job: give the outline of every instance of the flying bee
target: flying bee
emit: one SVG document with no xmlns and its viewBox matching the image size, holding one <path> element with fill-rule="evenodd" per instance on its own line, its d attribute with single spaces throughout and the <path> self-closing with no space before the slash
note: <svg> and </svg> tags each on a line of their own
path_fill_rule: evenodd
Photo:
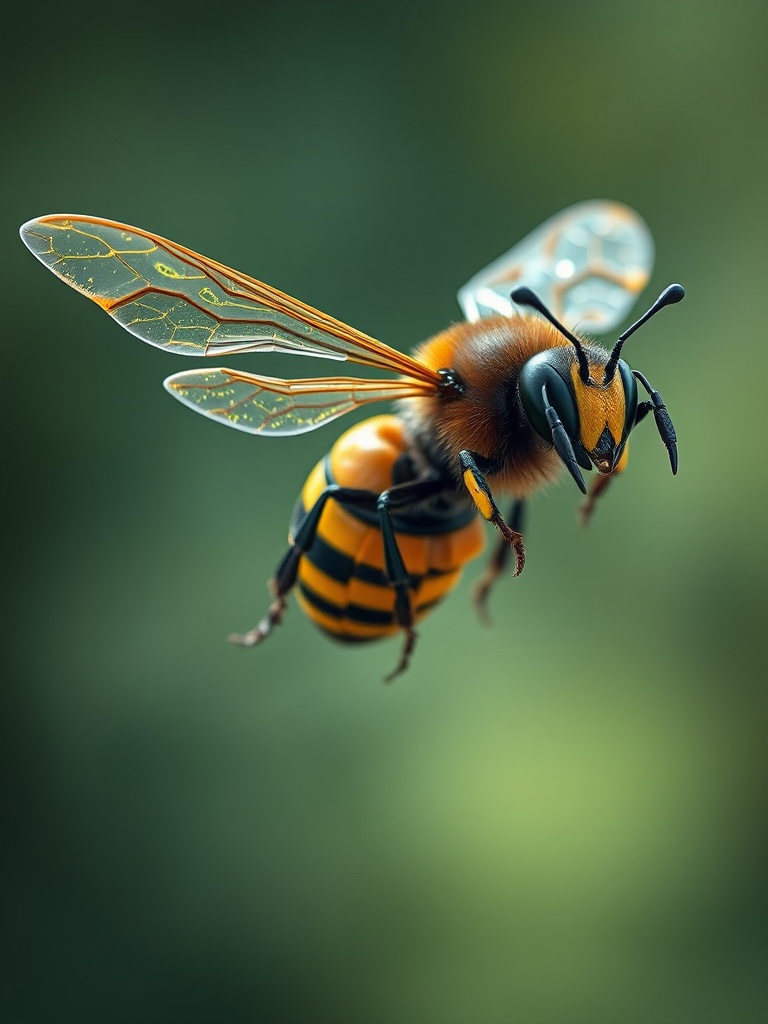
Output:
<svg viewBox="0 0 768 1024">
<path fill-rule="evenodd" d="M 675 473 L 678 465 L 675 431 L 659 392 L 621 358 L 623 343 L 661 308 L 684 297 L 681 285 L 669 285 L 643 316 L 622 333 L 610 352 L 588 341 L 582 330 L 604 333 L 619 323 L 649 279 L 653 258 L 653 240 L 639 215 L 618 203 L 593 200 L 562 211 L 473 278 L 458 293 L 465 318 L 406 355 L 269 286 L 152 233 L 96 217 L 52 215 L 30 221 L 21 228 L 22 239 L 35 256 L 66 283 L 98 303 L 127 331 L 156 347 L 181 355 L 222 358 L 241 353 L 274 352 L 352 362 L 394 375 L 386 378 L 327 377 L 280 379 L 222 367 L 178 372 L 164 381 L 167 391 L 197 412 L 242 431 L 263 436 L 285 436 L 310 431 L 371 402 L 395 401 L 397 412 L 364 420 L 343 434 L 307 478 L 293 512 L 287 549 L 270 580 L 272 603 L 255 628 L 228 639 L 248 648 L 265 640 L 284 617 L 287 596 L 295 588 L 300 607 L 321 630 L 341 641 L 363 642 L 402 632 L 402 651 L 389 680 L 406 669 L 416 641 L 415 625 L 458 583 L 463 567 L 483 549 L 482 518 L 498 529 L 498 545 L 474 592 L 482 612 L 494 581 L 511 560 L 515 576 L 524 568 L 523 513 L 527 498 L 566 469 L 586 497 L 581 514 L 585 522 L 608 482 L 626 468 L 628 434 L 651 412 Z M 504 518 L 495 495 L 511 497 L 511 512 Z M 588 490 L 582 472 L 594 467 L 599 473 Z M 649 398 L 638 400 L 638 381 Z"/>
</svg>

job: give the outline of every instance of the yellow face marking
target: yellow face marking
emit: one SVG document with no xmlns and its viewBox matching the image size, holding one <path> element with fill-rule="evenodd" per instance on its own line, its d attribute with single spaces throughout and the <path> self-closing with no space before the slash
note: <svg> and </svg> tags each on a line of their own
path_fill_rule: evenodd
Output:
<svg viewBox="0 0 768 1024">
<path fill-rule="evenodd" d="M 610 385 L 595 384 L 585 385 L 579 376 L 578 365 L 574 363 L 571 372 L 580 423 L 580 440 L 586 451 L 593 451 L 606 426 L 618 446 L 623 433 L 626 413 L 624 390 L 620 374 L 617 370 Z M 590 366 L 590 376 L 596 380 L 602 380 L 603 368 Z"/>
<path fill-rule="evenodd" d="M 463 481 L 473 500 L 478 510 L 485 520 L 490 520 L 493 515 L 493 508 L 490 500 L 484 489 L 481 488 L 472 470 L 468 468 L 464 472 L 463 477 Z"/>
</svg>

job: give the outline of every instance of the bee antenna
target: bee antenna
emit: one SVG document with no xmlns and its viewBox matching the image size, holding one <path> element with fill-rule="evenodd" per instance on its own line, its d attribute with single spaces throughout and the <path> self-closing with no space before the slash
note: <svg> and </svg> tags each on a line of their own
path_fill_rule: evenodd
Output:
<svg viewBox="0 0 768 1024">
<path fill-rule="evenodd" d="M 585 384 L 589 379 L 589 366 L 586 354 L 579 339 L 560 323 L 537 295 L 527 286 L 518 286 L 511 293 L 511 298 L 514 304 L 528 306 L 536 310 L 540 313 L 575 346 L 578 360 L 580 378 Z"/>
<path fill-rule="evenodd" d="M 609 384 L 613 378 L 620 356 L 623 343 L 640 327 L 665 306 L 681 301 L 685 296 L 685 289 L 677 283 L 667 286 L 650 308 L 634 323 L 620 335 L 605 367 L 603 385 Z"/>
</svg>

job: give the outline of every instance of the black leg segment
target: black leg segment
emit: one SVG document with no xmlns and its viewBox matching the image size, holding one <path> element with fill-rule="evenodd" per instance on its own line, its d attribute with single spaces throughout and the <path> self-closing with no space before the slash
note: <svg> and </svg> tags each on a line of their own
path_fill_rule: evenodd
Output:
<svg viewBox="0 0 768 1024">
<path fill-rule="evenodd" d="M 658 391 L 653 388 L 643 374 L 638 371 L 633 371 L 634 375 L 640 382 L 650 396 L 650 405 L 659 434 L 667 450 L 673 475 L 677 473 L 678 463 L 677 440 L 675 430 L 665 405 Z"/>
</svg>

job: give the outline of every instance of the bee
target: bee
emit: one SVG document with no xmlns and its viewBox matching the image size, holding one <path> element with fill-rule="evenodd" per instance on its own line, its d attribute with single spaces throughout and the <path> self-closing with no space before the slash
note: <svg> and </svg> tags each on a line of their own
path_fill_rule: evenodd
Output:
<svg viewBox="0 0 768 1024">
<path fill-rule="evenodd" d="M 48 215 L 23 224 L 20 235 L 33 254 L 63 281 L 97 303 L 127 331 L 154 346 L 180 355 L 223 358 L 237 354 L 273 352 L 353 362 L 391 375 L 380 379 L 339 376 L 281 379 L 223 367 L 177 372 L 164 381 L 170 394 L 203 416 L 251 434 L 280 437 L 310 431 L 371 403 L 396 402 L 396 412 L 366 419 L 345 432 L 308 475 L 293 512 L 287 549 L 269 582 L 273 600 L 255 628 L 228 639 L 247 648 L 263 642 L 282 621 L 290 591 L 316 626 L 337 640 L 362 643 L 402 632 L 401 653 L 388 681 L 406 670 L 416 642 L 416 624 L 456 586 L 464 566 L 484 548 L 483 519 L 498 530 L 497 547 L 473 594 L 480 613 L 484 613 L 492 586 L 509 562 L 515 576 L 524 568 L 523 512 L 530 495 L 566 470 L 586 497 L 580 512 L 586 522 L 608 482 L 626 469 L 629 433 L 651 412 L 676 474 L 676 434 L 660 393 L 620 357 L 625 340 L 662 308 L 683 298 L 683 287 L 671 284 L 641 317 L 620 335 L 610 352 L 588 340 L 585 330 L 603 334 L 619 323 L 649 279 L 655 250 L 648 228 L 635 212 L 616 202 L 590 201 L 563 210 L 470 280 L 457 295 L 466 320 L 454 324 L 406 355 L 267 285 L 148 231 L 91 216 Z M 497 504 L 498 493 L 511 498 L 511 510 L 505 518 Z M 595 467 L 598 475 L 588 490 L 582 472 Z M 639 402 L 638 383 L 649 397 Z"/>
</svg>

